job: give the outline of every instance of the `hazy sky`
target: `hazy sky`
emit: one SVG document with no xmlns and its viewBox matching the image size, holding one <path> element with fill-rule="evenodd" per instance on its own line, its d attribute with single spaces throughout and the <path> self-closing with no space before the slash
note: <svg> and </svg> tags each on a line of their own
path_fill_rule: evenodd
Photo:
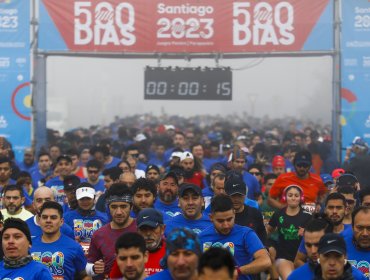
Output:
<svg viewBox="0 0 370 280">
<path fill-rule="evenodd" d="M 316 120 L 320 119 L 325 123 L 331 123 L 332 99 L 332 57 L 304 58 L 281 58 L 225 59 L 220 61 L 220 65 L 233 67 L 233 101 L 152 101 L 144 100 L 144 69 L 146 65 L 157 66 L 157 60 L 80 58 L 64 57 L 48 57 L 47 70 L 47 90 L 49 111 L 56 107 L 64 108 L 67 129 L 96 124 L 107 124 L 112 121 L 115 115 L 124 116 L 145 112 L 149 112 L 158 115 L 162 110 L 169 114 L 185 115 L 206 114 L 227 114 L 237 112 L 247 112 L 256 116 L 268 115 L 274 117 L 294 116 L 309 118 Z M 196 60 L 189 62 L 182 60 L 162 60 L 162 66 L 215 66 L 215 60 Z"/>
</svg>

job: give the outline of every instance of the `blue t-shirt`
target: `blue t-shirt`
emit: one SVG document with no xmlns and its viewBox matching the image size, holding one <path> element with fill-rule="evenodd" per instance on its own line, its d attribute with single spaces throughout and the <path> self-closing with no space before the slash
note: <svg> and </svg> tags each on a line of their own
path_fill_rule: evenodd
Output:
<svg viewBox="0 0 370 280">
<path fill-rule="evenodd" d="M 54 242 L 50 243 L 43 243 L 40 235 L 32 240 L 31 256 L 32 255 L 35 261 L 45 264 L 49 269 L 53 277 L 64 277 L 63 280 L 74 280 L 75 274 L 84 271 L 87 263 L 82 247 L 76 242 L 67 237 L 62 234 L 58 240 Z"/>
<path fill-rule="evenodd" d="M 260 186 L 258 181 L 255 176 L 247 172 L 243 172 L 243 179 L 248 188 L 248 190 L 247 197 L 253 200 L 255 200 L 255 193 L 259 192 L 260 190 Z"/>
<path fill-rule="evenodd" d="M 204 199 L 205 203 L 205 207 L 207 208 L 209 206 L 212 199 L 214 195 L 214 191 L 208 186 L 206 186 L 202 191 L 202 195 Z"/>
<path fill-rule="evenodd" d="M 0 279 L 5 280 L 20 280 L 24 279 L 29 280 L 51 280 L 53 279 L 51 274 L 47 267 L 44 265 L 35 261 L 32 261 L 25 265 L 18 268 L 6 268 L 4 267 L 4 263 L 2 260 L 0 263 Z"/>
<path fill-rule="evenodd" d="M 229 250 L 234 257 L 235 262 L 236 266 L 242 266 L 251 263 L 253 260 L 253 256 L 257 251 L 265 248 L 261 241 L 256 234 L 251 228 L 242 226 L 235 224 L 231 231 L 228 235 L 224 235 L 217 232 L 213 225 L 205 230 L 199 235 L 200 243 L 201 241 L 202 250 L 205 251 L 212 247 L 222 247 Z M 242 275 L 237 279 L 251 279 L 250 275 Z"/>
<path fill-rule="evenodd" d="M 159 198 L 154 202 L 154 208 L 157 210 L 162 212 L 164 217 L 167 215 L 171 217 L 174 217 L 180 214 L 181 214 L 181 210 L 178 205 L 178 199 L 177 199 L 172 203 L 168 205 L 169 204 L 163 204 L 165 203 L 161 202 Z"/>
<path fill-rule="evenodd" d="M 112 157 L 112 161 L 110 163 L 106 164 L 104 164 L 104 169 L 108 169 L 114 167 L 116 167 L 119 162 L 121 161 L 120 159 L 116 157 Z"/>
<path fill-rule="evenodd" d="M 91 238 L 94 232 L 101 227 L 107 223 L 108 223 L 108 218 L 106 214 L 99 211 L 95 211 L 95 215 L 87 217 L 82 215 L 76 210 L 72 210 L 65 214 L 64 213 L 64 218 L 65 224 L 69 225 L 73 230 L 75 237 L 79 237 L 80 242 L 91 243 Z"/>
<path fill-rule="evenodd" d="M 55 198 L 55 201 L 59 203 L 62 207 L 65 201 L 64 185 L 62 179 L 61 181 L 59 177 L 54 177 L 46 182 L 45 185 L 53 190 Z"/>
<path fill-rule="evenodd" d="M 167 220 L 166 224 L 165 235 L 166 237 L 171 231 L 171 230 L 175 228 L 186 227 L 192 230 L 197 234 L 199 234 L 204 230 L 209 227 L 212 226 L 212 222 L 210 220 L 208 216 L 203 214 L 200 219 L 194 220 L 186 219 L 183 214 L 182 214 Z"/>
<path fill-rule="evenodd" d="M 314 269 L 313 271 L 308 263 L 305 263 L 305 264 L 294 270 L 292 272 L 288 277 L 287 279 L 290 280 L 310 280 L 314 279 Z M 357 269 L 352 267 L 352 274 L 355 280 L 366 280 L 366 277 Z"/>
<path fill-rule="evenodd" d="M 32 173 L 36 170 L 37 170 L 38 166 L 38 164 L 39 163 L 35 162 L 34 163 L 30 165 L 26 165 L 24 162 L 24 161 L 18 163 L 18 167 L 20 170 L 21 171 L 25 171 L 31 174 Z"/>
<path fill-rule="evenodd" d="M 173 280 L 173 279 L 168 269 L 164 269 L 163 271 L 159 272 L 147 277 L 147 278 L 144 279 L 148 280 L 146 279 L 154 280 L 158 279 L 159 280 Z"/>
<path fill-rule="evenodd" d="M 42 234 L 42 230 L 40 226 L 36 224 L 36 216 L 33 216 L 26 220 L 26 222 L 30 230 L 31 236 L 31 238 L 34 238 Z M 74 234 L 72 228 L 64 223 L 61 227 L 60 229 L 61 233 L 67 236 L 72 239 L 74 239 Z"/>
<path fill-rule="evenodd" d="M 340 235 L 345 239 L 349 237 L 352 237 L 353 232 L 352 230 L 352 226 L 349 224 L 344 224 L 344 229 L 338 234 Z M 299 246 L 298 251 L 299 252 L 304 254 L 307 255 L 307 253 L 306 249 L 304 245 L 305 241 L 304 240 L 304 236 L 301 241 Z"/>
<path fill-rule="evenodd" d="M 38 188 L 41 184 L 41 179 L 44 179 L 45 177 L 45 175 L 41 174 L 39 170 L 38 169 L 36 170 L 31 174 L 32 180 L 32 184 L 34 188 Z"/>
<path fill-rule="evenodd" d="M 362 250 L 361 248 L 357 248 L 353 240 L 353 235 L 345 237 L 344 239 L 346 244 L 347 252 L 347 258 L 351 265 L 359 270 L 369 279 L 370 279 L 370 251 L 366 250 Z"/>
<path fill-rule="evenodd" d="M 102 192 L 104 193 L 106 189 L 105 190 L 104 181 L 103 179 L 99 179 L 97 183 L 92 185 L 94 188 L 96 193 L 97 192 Z M 88 182 L 88 179 L 86 178 L 82 178 L 81 180 L 81 184 L 83 182 Z"/>
</svg>

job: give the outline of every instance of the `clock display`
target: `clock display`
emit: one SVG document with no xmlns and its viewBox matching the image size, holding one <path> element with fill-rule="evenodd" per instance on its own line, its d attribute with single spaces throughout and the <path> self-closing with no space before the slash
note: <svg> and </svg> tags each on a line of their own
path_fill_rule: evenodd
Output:
<svg viewBox="0 0 370 280">
<path fill-rule="evenodd" d="M 230 68 L 223 67 L 217 68 L 199 67 L 195 68 L 169 67 L 151 67 L 147 66 L 145 70 L 144 93 L 144 99 L 165 100 L 232 100 L 232 73 Z"/>
</svg>

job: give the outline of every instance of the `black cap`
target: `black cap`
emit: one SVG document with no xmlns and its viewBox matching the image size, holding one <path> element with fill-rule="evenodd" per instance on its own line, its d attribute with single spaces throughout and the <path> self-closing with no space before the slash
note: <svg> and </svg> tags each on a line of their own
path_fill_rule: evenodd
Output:
<svg viewBox="0 0 370 280">
<path fill-rule="evenodd" d="M 220 163 L 216 162 L 218 163 L 215 163 L 211 166 L 210 171 L 211 172 L 215 170 L 222 171 L 224 173 L 226 173 L 226 169 L 225 166 Z"/>
<path fill-rule="evenodd" d="M 176 176 L 175 172 L 171 171 L 168 172 L 167 172 L 161 175 L 160 177 L 160 181 L 167 179 L 169 177 L 175 178 L 174 179 L 175 181 L 178 186 L 178 182 L 177 175 Z"/>
<path fill-rule="evenodd" d="M 163 224 L 163 214 L 159 211 L 153 208 L 146 208 L 142 210 L 141 210 L 138 215 L 137 218 L 137 227 L 139 228 L 145 225 L 154 228 L 158 227 L 158 226 Z"/>
<path fill-rule="evenodd" d="M 65 177 L 63 181 L 64 189 L 65 190 L 69 190 L 76 189 L 79 184 L 80 184 L 80 178 L 78 176 L 74 175 L 69 175 Z"/>
<path fill-rule="evenodd" d="M 312 163 L 312 157 L 310 152 L 306 150 L 302 151 L 300 151 L 296 153 L 293 161 L 294 165 L 299 164 L 304 164 L 311 165 Z"/>
<path fill-rule="evenodd" d="M 340 254 L 345 255 L 346 253 L 346 245 L 344 240 L 343 237 L 338 234 L 332 233 L 328 233 L 321 237 L 321 238 L 319 242 L 318 251 L 319 254 L 325 254 L 331 252 L 336 252 Z"/>
<path fill-rule="evenodd" d="M 202 192 L 201 188 L 197 185 L 190 183 L 184 183 L 180 185 L 179 193 L 179 197 L 182 197 L 186 191 L 191 190 L 200 196 L 202 196 Z"/>
<path fill-rule="evenodd" d="M 60 155 L 56 160 L 57 165 L 61 160 L 65 160 L 70 163 L 72 163 L 72 161 L 71 157 L 65 154 L 62 155 Z"/>
<path fill-rule="evenodd" d="M 236 194 L 246 195 L 247 192 L 247 188 L 245 183 L 240 177 L 236 176 L 233 176 L 226 180 L 225 185 L 225 190 L 226 194 L 230 196 Z"/>
<path fill-rule="evenodd" d="M 19 230 L 24 233 L 30 244 L 32 244 L 31 236 L 29 228 L 26 222 L 18 218 L 9 218 L 5 220 L 2 232 L 5 233 L 6 230 L 10 228 L 15 228 Z"/>
<path fill-rule="evenodd" d="M 337 183 L 338 187 L 340 187 L 349 186 L 354 187 L 355 184 L 358 183 L 358 179 L 353 175 L 348 173 L 345 173 L 337 178 Z"/>
<path fill-rule="evenodd" d="M 159 167 L 157 165 L 151 164 L 147 166 L 145 173 L 148 173 L 149 171 L 149 170 L 153 169 L 157 171 L 159 174 L 160 172 Z"/>
</svg>

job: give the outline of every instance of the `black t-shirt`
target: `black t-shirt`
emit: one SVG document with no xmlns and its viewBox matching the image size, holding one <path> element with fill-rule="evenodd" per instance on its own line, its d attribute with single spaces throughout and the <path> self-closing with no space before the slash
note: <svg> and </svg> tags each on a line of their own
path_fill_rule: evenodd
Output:
<svg viewBox="0 0 370 280">
<path fill-rule="evenodd" d="M 284 208 L 279 211 L 275 212 L 269 222 L 269 225 L 274 228 L 277 228 L 278 233 L 277 254 L 277 258 L 281 258 L 293 261 L 296 255 L 302 237 L 298 235 L 299 228 L 304 228 L 308 221 L 312 218 L 311 214 L 306 212 L 301 209 L 298 214 L 294 216 L 290 216 L 286 214 L 286 208 Z"/>
<path fill-rule="evenodd" d="M 267 235 L 265 227 L 263 221 L 263 217 L 261 213 L 256 208 L 245 205 L 243 211 L 239 213 L 236 213 L 235 218 L 235 223 L 242 226 L 246 226 L 252 228 L 256 233 L 262 242 L 264 244 L 265 244 Z"/>
</svg>

